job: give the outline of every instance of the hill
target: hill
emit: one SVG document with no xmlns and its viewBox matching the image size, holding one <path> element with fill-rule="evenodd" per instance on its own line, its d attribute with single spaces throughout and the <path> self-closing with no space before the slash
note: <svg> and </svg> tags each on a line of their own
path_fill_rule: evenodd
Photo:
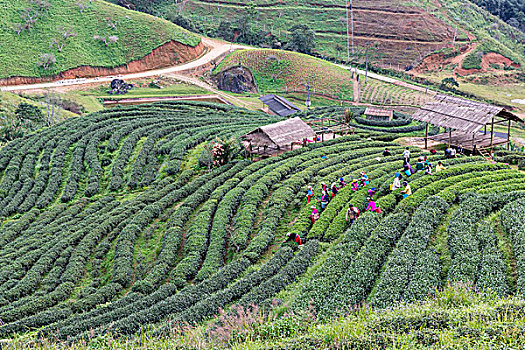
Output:
<svg viewBox="0 0 525 350">
<path fill-rule="evenodd" d="M 260 93 L 270 93 L 289 94 L 295 92 L 306 94 L 308 84 L 311 94 L 327 98 L 333 101 L 342 100 L 366 103 L 385 105 L 422 106 L 432 96 L 419 91 L 369 78 L 365 82 L 365 78 L 362 74 L 355 82 L 350 71 L 334 64 L 308 55 L 289 51 L 265 49 L 261 50 L 237 50 L 226 57 L 213 72 L 220 81 L 223 75 L 240 66 L 248 68 L 254 79 Z"/>
<path fill-rule="evenodd" d="M 393 140 L 422 128 L 403 127 L 412 121 L 403 118 L 345 136 L 254 162 L 237 158 L 208 172 L 206 146 L 227 149 L 235 142 L 224 141 L 280 119 L 273 116 L 222 105 L 177 102 L 119 108 L 69 120 L 12 142 L 0 150 L 0 320 L 0 338 L 39 329 L 39 339 L 51 337 L 74 342 L 84 337 L 100 337 L 105 344 L 105 334 L 131 335 L 150 325 L 161 332 L 169 330 L 173 324 L 198 324 L 216 315 L 219 309 L 256 304 L 266 309 L 276 297 L 298 312 L 309 308 L 325 323 L 349 305 L 368 303 L 380 308 L 424 299 L 438 288 L 460 281 L 491 289 L 495 295 L 522 295 L 525 285 L 523 242 L 525 174 L 501 162 L 489 163 L 479 156 L 448 159 L 410 147 L 412 159 L 428 154 L 431 163 L 441 160 L 448 169 L 427 176 L 420 172 L 409 178 L 414 195 L 403 199 L 399 190 L 390 191 L 393 174 L 401 168 L 401 155 L 405 147 Z M 368 174 L 371 183 L 355 192 L 348 186 L 342 188 L 313 225 L 310 218 L 311 204 L 305 198 L 308 184 L 313 186 L 318 197 L 321 183 L 358 178 L 362 170 Z M 377 201 L 384 213 L 364 213 L 351 225 L 344 219 L 349 202 L 365 211 L 367 190 L 375 186 Z M 344 108 L 332 107 L 300 113 L 304 119 L 341 118 Z M 306 240 L 301 250 L 282 244 L 288 231 L 298 233 Z M 521 155 L 502 151 L 498 154 L 506 163 L 523 160 Z M 356 123 L 363 109 L 352 108 Z M 393 155 L 381 155 L 387 146 Z"/>
<path fill-rule="evenodd" d="M 17 77 L 41 77 L 54 76 L 65 71 L 84 66 L 113 68 L 125 65 L 133 61 L 141 59 L 164 44 L 171 43 L 170 52 L 162 52 L 161 62 L 180 62 L 195 58 L 200 40 L 198 36 L 168 22 L 142 13 L 126 10 L 121 7 L 100 0 L 90 1 L 58 0 L 42 1 L 14 0 L 4 2 L 0 8 L 1 23 L 0 28 L 0 40 L 2 44 L 2 51 L 0 55 L 0 78 Z M 72 76 L 93 75 L 93 70 L 81 69 Z M 148 68 L 155 68 L 155 59 L 149 59 Z"/>
<path fill-rule="evenodd" d="M 448 47 L 456 47 L 458 54 L 469 49 L 469 42 L 483 43 L 485 47 L 504 56 L 521 65 L 525 63 L 522 53 L 525 34 L 510 26 L 469 1 L 454 0 L 418 1 L 404 2 L 399 0 L 387 1 L 355 0 L 353 4 L 352 16 L 348 16 L 350 24 L 353 16 L 354 52 L 351 56 L 354 61 L 364 62 L 367 55 L 371 64 L 401 70 L 416 66 L 429 54 Z M 170 6 L 190 18 L 212 36 L 215 29 L 220 36 L 225 31 L 220 28 L 220 21 L 232 23 L 230 29 L 242 37 L 244 31 L 264 36 L 270 33 L 276 37 L 276 41 L 287 42 L 291 39 L 289 30 L 297 23 L 308 24 L 316 33 L 317 49 L 321 55 L 341 60 L 347 58 L 347 13 L 344 2 L 332 0 L 298 2 L 294 1 L 274 1 L 258 0 L 249 2 L 202 0 L 192 0 L 174 4 L 168 4 L 160 1 L 152 11 L 159 13 L 170 13 Z M 264 39 L 259 44 L 268 44 Z M 352 33 L 351 25 L 348 29 Z"/>
</svg>

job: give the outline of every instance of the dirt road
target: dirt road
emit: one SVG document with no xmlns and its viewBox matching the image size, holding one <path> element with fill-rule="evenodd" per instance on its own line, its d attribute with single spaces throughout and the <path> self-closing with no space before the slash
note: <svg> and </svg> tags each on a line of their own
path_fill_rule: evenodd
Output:
<svg viewBox="0 0 525 350">
<path fill-rule="evenodd" d="M 117 77 L 126 80 L 142 78 L 161 75 L 165 75 L 184 71 L 200 67 L 214 60 L 223 54 L 231 50 L 249 48 L 248 46 L 227 43 L 202 37 L 203 42 L 208 49 L 204 55 L 193 61 L 180 65 L 157 70 L 153 70 L 137 73 L 114 76 L 105 76 L 90 78 L 83 78 L 63 80 L 54 82 L 34 84 L 8 86 L 0 87 L 0 91 L 13 91 L 30 90 L 52 88 L 75 85 L 81 85 L 104 82 L 110 82 Z"/>
</svg>

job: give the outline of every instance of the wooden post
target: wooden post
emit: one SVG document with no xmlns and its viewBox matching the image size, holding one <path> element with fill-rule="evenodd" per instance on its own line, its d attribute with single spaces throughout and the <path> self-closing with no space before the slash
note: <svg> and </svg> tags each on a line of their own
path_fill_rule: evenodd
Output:
<svg viewBox="0 0 525 350">
<path fill-rule="evenodd" d="M 425 149 L 429 148 L 428 147 L 428 123 L 426 124 L 425 133 Z"/>
<path fill-rule="evenodd" d="M 492 159 L 493 151 L 493 147 L 494 131 L 494 117 L 492 117 L 491 126 L 491 134 L 490 149 L 490 153 Z"/>
<path fill-rule="evenodd" d="M 509 119 L 508 127 L 507 144 L 507 148 L 510 152 L 510 141 L 511 125 L 511 120 Z"/>
<path fill-rule="evenodd" d="M 487 126 L 485 123 L 484 129 L 484 133 L 486 136 L 487 132 Z"/>
</svg>

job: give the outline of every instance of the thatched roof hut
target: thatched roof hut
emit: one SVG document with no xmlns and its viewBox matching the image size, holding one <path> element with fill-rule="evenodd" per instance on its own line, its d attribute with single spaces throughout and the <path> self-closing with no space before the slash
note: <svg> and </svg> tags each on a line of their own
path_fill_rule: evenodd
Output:
<svg viewBox="0 0 525 350">
<path fill-rule="evenodd" d="M 248 133 L 242 137 L 244 146 L 250 150 L 257 148 L 272 149 L 277 150 L 290 148 L 292 143 L 300 141 L 307 138 L 314 138 L 316 134 L 312 128 L 302 120 L 300 118 L 296 117 L 273 124 L 260 127 Z"/>
</svg>

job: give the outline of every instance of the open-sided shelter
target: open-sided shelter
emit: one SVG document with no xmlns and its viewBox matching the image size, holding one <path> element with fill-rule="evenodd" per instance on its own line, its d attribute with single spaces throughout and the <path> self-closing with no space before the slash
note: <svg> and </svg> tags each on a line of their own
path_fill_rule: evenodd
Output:
<svg viewBox="0 0 525 350">
<path fill-rule="evenodd" d="M 300 142 L 310 138 L 315 138 L 315 133 L 313 129 L 300 118 L 296 117 L 272 124 L 260 127 L 248 133 L 242 137 L 244 147 L 250 154 L 269 155 L 276 154 L 280 152 L 292 149 L 294 143 Z"/>
<path fill-rule="evenodd" d="M 434 99 L 423 106 L 419 111 L 414 114 L 413 119 L 427 123 L 425 138 L 425 148 L 429 138 L 436 141 L 450 145 L 457 146 L 462 145 L 464 148 L 472 151 L 477 150 L 481 152 L 488 150 L 492 151 L 493 147 L 509 143 L 511 126 L 512 121 L 523 123 L 523 120 L 516 115 L 506 110 L 505 108 L 446 95 L 436 95 Z M 428 137 L 428 124 L 430 124 L 448 129 L 448 132 Z M 494 125 L 507 124 L 508 131 L 506 135 L 496 134 L 494 131 Z M 490 127 L 490 133 L 486 132 L 488 127 Z"/>
</svg>

